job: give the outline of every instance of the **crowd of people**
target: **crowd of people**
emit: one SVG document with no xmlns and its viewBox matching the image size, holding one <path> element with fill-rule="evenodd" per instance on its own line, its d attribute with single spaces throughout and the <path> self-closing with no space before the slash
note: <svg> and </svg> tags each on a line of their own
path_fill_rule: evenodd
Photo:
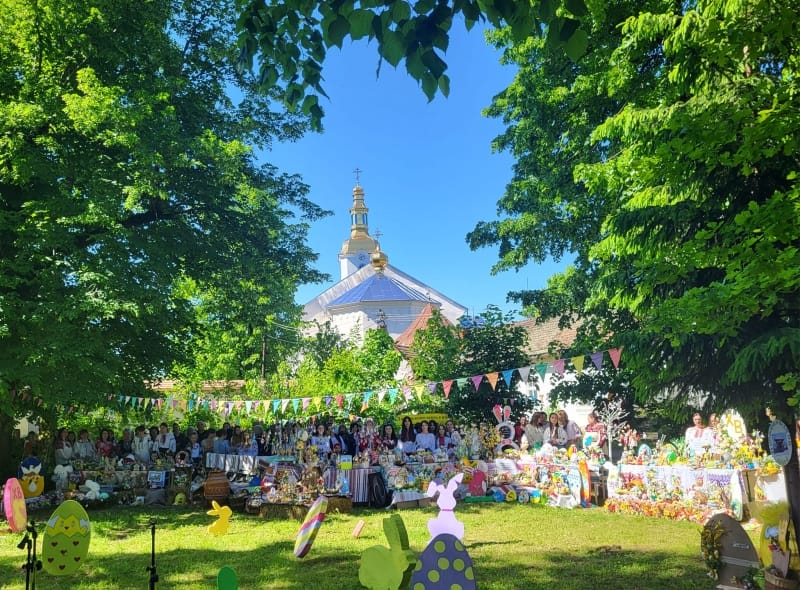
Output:
<svg viewBox="0 0 800 590">
<path fill-rule="evenodd" d="M 225 421 L 220 428 L 208 428 L 205 422 L 199 420 L 195 426 L 182 430 L 177 422 L 148 427 L 141 425 L 134 428 L 124 428 L 118 437 L 109 428 L 101 428 L 94 437 L 86 428 L 76 433 L 65 428 L 59 429 L 54 439 L 54 459 L 56 465 L 67 465 L 75 461 L 93 461 L 130 459 L 147 464 L 162 458 L 174 459 L 179 456 L 191 463 L 200 464 L 207 453 L 260 456 L 292 453 L 295 442 L 303 430 L 306 434 L 302 438 L 315 447 L 321 456 L 332 454 L 356 455 L 363 452 L 399 450 L 406 454 L 444 449 L 449 453 L 460 445 L 465 436 L 451 419 L 440 425 L 434 420 L 413 421 L 411 416 L 403 416 L 399 428 L 390 423 L 378 426 L 373 418 L 338 425 L 331 421 L 318 421 L 305 427 L 295 424 L 287 426 L 254 424 L 251 430 Z M 524 415 L 513 425 L 513 433 L 507 433 L 515 446 L 522 450 L 538 448 L 546 443 L 559 448 L 581 445 L 584 432 L 562 409 L 553 413 L 535 412 L 530 416 Z M 596 435 L 596 442 L 602 446 L 606 438 L 605 428 L 594 413 L 590 413 L 585 431 Z M 41 454 L 40 444 L 34 432 L 25 441 L 25 455 Z"/>
</svg>

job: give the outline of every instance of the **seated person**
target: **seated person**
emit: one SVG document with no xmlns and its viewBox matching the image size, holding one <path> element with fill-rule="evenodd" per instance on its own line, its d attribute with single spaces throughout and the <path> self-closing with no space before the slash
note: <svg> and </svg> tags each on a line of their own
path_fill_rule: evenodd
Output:
<svg viewBox="0 0 800 590">
<path fill-rule="evenodd" d="M 87 461 L 94 460 L 96 457 L 96 449 L 94 443 L 90 440 L 88 430 L 86 429 L 81 429 L 79 433 L 79 437 L 74 446 L 73 455 L 76 459 Z M 148 451 L 148 458 L 149 456 L 149 449 Z"/>
<path fill-rule="evenodd" d="M 221 428 L 216 431 L 216 437 L 214 441 L 213 448 L 213 453 L 224 454 L 231 454 L 231 448 L 230 444 L 228 440 L 228 432 L 226 428 Z"/>
<path fill-rule="evenodd" d="M 420 432 L 416 434 L 416 438 L 415 441 L 417 450 L 428 450 L 432 452 L 436 449 L 436 441 L 434 435 L 428 432 L 428 422 L 423 420 L 420 424 Z"/>
</svg>

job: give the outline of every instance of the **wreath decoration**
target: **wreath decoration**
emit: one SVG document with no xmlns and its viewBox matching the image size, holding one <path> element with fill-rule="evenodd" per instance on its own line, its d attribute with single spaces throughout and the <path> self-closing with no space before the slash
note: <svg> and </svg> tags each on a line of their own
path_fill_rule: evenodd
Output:
<svg viewBox="0 0 800 590">
<path fill-rule="evenodd" d="M 706 525 L 700 532 L 701 540 L 701 549 L 705 565 L 708 570 L 708 575 L 715 581 L 719 579 L 719 571 L 723 564 L 721 557 L 721 550 L 722 546 L 721 539 L 725 532 L 719 521 L 713 521 Z"/>
</svg>

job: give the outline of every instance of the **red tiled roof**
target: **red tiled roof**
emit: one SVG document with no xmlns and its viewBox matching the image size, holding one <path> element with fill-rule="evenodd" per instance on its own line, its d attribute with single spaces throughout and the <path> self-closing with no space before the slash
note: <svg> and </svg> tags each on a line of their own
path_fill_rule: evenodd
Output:
<svg viewBox="0 0 800 590">
<path fill-rule="evenodd" d="M 527 331 L 529 341 L 526 351 L 533 360 L 550 360 L 554 358 L 549 352 L 549 347 L 552 342 L 557 342 L 559 348 L 565 348 L 571 345 L 575 341 L 578 324 L 573 324 L 570 328 L 561 329 L 558 324 L 560 320 L 553 318 L 538 324 L 536 319 L 525 319 L 515 324 L 522 327 Z"/>
<path fill-rule="evenodd" d="M 413 342 L 416 331 L 427 328 L 428 320 L 433 316 L 433 305 L 428 302 L 416 318 L 406 329 L 406 330 L 395 339 L 395 343 L 398 349 L 402 353 L 407 357 L 410 347 Z M 451 323 L 442 315 L 442 320 L 447 326 Z"/>
</svg>

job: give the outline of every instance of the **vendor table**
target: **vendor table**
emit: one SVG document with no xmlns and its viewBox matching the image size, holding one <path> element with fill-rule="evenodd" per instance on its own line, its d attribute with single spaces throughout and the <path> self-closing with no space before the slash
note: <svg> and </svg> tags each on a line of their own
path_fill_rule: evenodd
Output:
<svg viewBox="0 0 800 590">
<path fill-rule="evenodd" d="M 294 462 L 294 457 L 290 456 L 250 456 L 230 454 L 207 453 L 205 459 L 205 467 L 209 469 L 215 469 L 227 472 L 232 472 L 250 474 L 256 473 L 260 463 Z"/>
<path fill-rule="evenodd" d="M 348 470 L 340 470 L 347 476 L 351 498 L 354 503 L 369 503 L 369 489 L 368 482 L 370 474 L 381 472 L 381 467 L 371 467 L 369 468 L 355 468 Z M 335 489 L 339 470 L 331 466 L 325 473 L 325 485 L 327 489 Z"/>
</svg>

